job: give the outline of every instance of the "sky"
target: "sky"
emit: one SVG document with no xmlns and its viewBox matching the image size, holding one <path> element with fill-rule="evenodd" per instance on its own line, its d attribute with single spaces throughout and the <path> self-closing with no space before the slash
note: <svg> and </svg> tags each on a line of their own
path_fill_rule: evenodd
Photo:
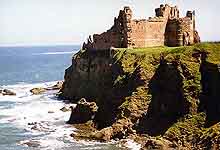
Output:
<svg viewBox="0 0 220 150">
<path fill-rule="evenodd" d="M 0 0 L 0 46 L 27 45 L 48 45 L 71 44 L 81 44 L 91 34 L 100 33 L 109 29 L 113 25 L 114 17 L 118 16 L 119 10 L 125 6 L 129 6 L 133 9 L 134 19 L 147 18 L 155 15 L 154 9 L 160 5 L 167 3 L 171 5 L 177 5 L 180 10 L 181 15 L 185 16 L 187 10 L 196 10 L 196 26 L 202 41 L 220 41 L 220 11 L 219 13 L 220 0 L 142 0 Z"/>
</svg>

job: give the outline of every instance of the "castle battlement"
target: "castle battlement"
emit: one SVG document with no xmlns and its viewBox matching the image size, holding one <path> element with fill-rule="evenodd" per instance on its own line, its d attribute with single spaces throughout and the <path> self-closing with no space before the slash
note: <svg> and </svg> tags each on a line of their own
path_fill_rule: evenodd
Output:
<svg viewBox="0 0 220 150">
<path fill-rule="evenodd" d="M 181 18 L 180 18 L 179 14 L 179 10 L 176 6 L 172 7 L 167 4 L 163 5 L 163 3 L 160 7 L 155 9 L 155 16 L 148 19 L 133 19 L 133 13 L 129 6 L 124 7 L 124 9 L 119 11 L 118 17 L 114 19 L 114 24 L 108 31 L 101 34 L 94 34 L 93 36 L 89 36 L 87 43 L 83 43 L 83 49 L 99 50 L 104 49 L 108 49 L 112 47 L 119 48 L 138 48 L 143 47 L 162 46 L 166 45 L 167 46 L 180 46 L 189 45 L 200 42 L 200 39 L 198 33 L 195 29 L 195 11 L 187 11 L 186 16 Z"/>
</svg>

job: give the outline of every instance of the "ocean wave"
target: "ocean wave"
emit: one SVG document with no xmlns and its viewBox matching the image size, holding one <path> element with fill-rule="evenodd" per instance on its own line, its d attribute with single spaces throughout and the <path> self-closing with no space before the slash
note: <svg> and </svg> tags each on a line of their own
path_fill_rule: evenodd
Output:
<svg viewBox="0 0 220 150">
<path fill-rule="evenodd" d="M 0 97 L 0 103 L 14 101 L 12 107 L 7 107 L 0 109 L 0 114 L 5 115 L 0 118 L 0 125 L 6 124 L 10 124 L 19 129 L 25 130 L 26 134 L 23 134 L 24 138 L 21 142 L 17 141 L 22 145 L 28 142 L 25 136 L 29 137 L 31 141 L 34 141 L 35 146 L 39 144 L 39 146 L 48 147 L 53 147 L 54 144 L 58 147 L 63 147 L 65 143 L 63 141 L 57 140 L 59 138 L 67 140 L 71 139 L 70 134 L 74 132 L 75 128 L 71 126 L 66 124 L 66 122 L 69 118 L 71 112 L 64 112 L 59 109 L 66 107 L 70 107 L 61 101 L 54 99 L 54 93 L 48 93 L 37 95 L 28 94 L 30 89 L 37 86 L 42 87 L 46 87 L 54 84 L 56 81 L 52 82 L 31 84 L 23 84 L 25 83 L 20 84 L 4 86 L 4 88 L 13 89 L 18 92 L 18 96 L 4 96 Z M 26 97 L 21 97 L 21 95 L 25 95 L 26 92 Z M 36 137 L 38 137 L 37 141 L 40 141 L 36 143 Z"/>
<path fill-rule="evenodd" d="M 50 87 L 56 84 L 59 81 L 49 81 L 51 82 L 35 83 L 25 83 L 23 82 L 11 85 L 4 85 L 0 87 L 2 89 L 7 89 L 12 91 L 16 93 L 16 96 L 0 96 L 0 100 L 15 101 L 19 102 L 20 101 L 25 101 L 29 99 L 25 99 L 26 97 L 31 96 L 34 98 L 35 97 L 30 91 L 31 89 L 36 88 L 45 88 Z"/>
<path fill-rule="evenodd" d="M 0 97 L 0 102 L 7 102 L 13 103 L 12 107 L 7 107 L 0 109 L 0 114 L 5 116 L 0 116 L 0 125 L 9 124 L 15 127 L 20 130 L 24 131 L 26 133 L 22 133 L 23 139 L 16 141 L 18 146 L 23 146 L 28 147 L 35 146 L 39 149 L 55 149 L 59 150 L 66 149 L 86 149 L 92 147 L 98 149 L 102 149 L 107 146 L 111 143 L 102 143 L 90 141 L 76 141 L 69 135 L 77 130 L 71 125 L 66 124 L 66 120 L 67 122 L 72 111 L 64 112 L 59 109 L 65 107 L 69 107 L 73 104 L 66 104 L 61 101 L 56 100 L 54 97 L 55 94 L 49 92 L 44 94 L 36 95 L 32 95 L 29 90 L 34 87 L 47 87 L 55 84 L 57 81 L 52 82 L 40 83 L 29 84 L 23 83 L 12 85 L 3 86 L 3 88 L 12 89 L 18 92 L 17 96 L 4 96 Z M 16 134 L 12 135 L 16 137 Z"/>
<path fill-rule="evenodd" d="M 4 85 L 0 86 L 2 88 L 20 88 L 18 89 L 23 88 L 31 87 L 40 86 L 49 86 L 57 83 L 59 80 L 55 81 L 43 82 L 37 83 L 33 83 L 19 82 L 15 84 Z"/>
</svg>

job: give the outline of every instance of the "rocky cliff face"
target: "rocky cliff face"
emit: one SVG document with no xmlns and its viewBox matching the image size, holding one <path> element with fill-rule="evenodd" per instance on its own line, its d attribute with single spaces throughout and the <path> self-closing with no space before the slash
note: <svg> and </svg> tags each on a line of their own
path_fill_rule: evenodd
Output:
<svg viewBox="0 0 220 150">
<path fill-rule="evenodd" d="M 81 51 L 74 55 L 72 61 L 72 65 L 68 68 L 66 69 L 65 74 L 65 82 L 63 87 L 61 90 L 61 95 L 59 95 L 63 98 L 72 100 L 72 102 L 77 102 L 74 100 L 77 100 L 83 97 L 88 98 L 86 99 L 91 99 L 99 97 L 101 93 L 106 92 L 108 92 L 104 89 L 110 84 L 111 84 L 112 78 L 112 73 L 111 64 L 112 60 L 110 56 L 110 51 L 109 50 L 101 51 Z"/>
<path fill-rule="evenodd" d="M 148 149 L 155 147 L 178 148 L 194 149 L 208 147 L 214 148 L 218 147 L 220 129 L 218 123 L 218 116 L 220 113 L 217 111 L 220 103 L 218 102 L 219 96 L 219 69 L 217 64 L 220 62 L 219 49 L 220 51 L 220 44 L 216 43 L 205 43 L 192 46 L 173 48 L 160 47 L 141 49 L 135 49 L 131 50 L 127 49 L 92 51 L 80 51 L 72 58 L 72 65 L 66 70 L 65 77 L 65 81 L 61 90 L 60 97 L 75 103 L 81 98 L 86 98 L 87 101 L 96 102 L 98 109 L 90 120 L 97 131 L 80 135 L 82 137 L 87 137 L 100 140 L 106 140 L 129 137 L 134 139 L 142 144 L 143 148 Z M 203 54 L 204 51 L 210 51 L 208 58 L 204 59 Z M 216 109 L 212 112 L 213 104 Z M 154 139 L 154 135 L 161 138 Z"/>
</svg>

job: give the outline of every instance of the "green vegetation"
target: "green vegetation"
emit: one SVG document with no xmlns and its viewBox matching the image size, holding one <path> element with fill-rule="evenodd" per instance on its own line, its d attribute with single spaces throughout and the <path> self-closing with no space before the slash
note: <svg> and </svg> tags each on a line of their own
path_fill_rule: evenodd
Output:
<svg viewBox="0 0 220 150">
<path fill-rule="evenodd" d="M 192 57 L 196 50 L 205 51 L 209 53 L 207 61 L 214 63 L 220 63 L 220 43 L 206 42 L 190 46 L 176 47 L 150 47 L 146 48 L 124 49 L 118 49 L 118 50 L 114 57 L 116 61 L 114 63 L 119 63 L 123 70 L 123 74 L 117 78 L 117 83 L 122 84 L 127 84 L 124 82 L 132 82 L 127 80 L 134 76 L 137 78 L 134 82 L 142 81 L 145 83 L 142 85 L 140 84 L 132 93 L 132 94 L 124 98 L 123 103 L 119 107 L 120 113 L 119 117 L 125 117 L 133 119 L 139 116 L 148 109 L 148 106 L 151 100 L 151 95 L 146 87 L 147 84 L 153 76 L 157 67 L 159 66 L 161 53 L 163 55 L 165 60 L 169 63 L 174 61 L 178 61 L 182 64 L 183 68 L 178 68 L 180 72 L 183 77 L 183 88 L 184 96 L 190 104 L 188 114 L 187 114 L 181 118 L 168 129 L 163 136 L 169 140 L 178 142 L 178 140 L 184 143 L 188 142 L 194 144 L 200 141 L 208 142 L 206 139 L 208 139 L 220 137 L 220 125 L 218 124 L 209 128 L 205 128 L 205 121 L 206 117 L 205 113 L 198 113 L 199 95 L 201 91 L 201 87 L 200 82 L 201 78 L 199 70 L 200 66 L 200 62 L 199 58 Z"/>
<path fill-rule="evenodd" d="M 205 51 L 209 52 L 207 61 L 214 63 L 220 63 L 220 43 L 215 43 L 207 42 L 190 46 L 174 47 L 155 47 L 128 49 L 118 49 L 114 50 L 113 63 L 111 57 L 106 57 L 94 55 L 91 59 L 95 59 L 98 69 L 90 73 L 89 80 L 85 77 L 85 81 L 77 76 L 73 80 L 80 79 L 82 80 L 76 84 L 72 83 L 75 87 L 70 92 L 75 92 L 75 89 L 79 89 L 79 97 L 87 95 L 93 98 L 101 109 L 98 111 L 99 117 L 94 124 L 102 126 L 99 128 L 105 128 L 114 125 L 112 134 L 109 138 L 116 137 L 121 138 L 121 135 L 128 135 L 124 132 L 133 132 L 130 128 L 136 129 L 139 134 L 146 128 L 145 124 L 137 124 L 141 120 L 145 120 L 144 116 L 149 115 L 153 123 L 152 127 L 159 133 L 154 134 L 149 130 L 154 130 L 150 127 L 146 134 L 151 135 L 155 135 L 158 139 L 162 138 L 182 145 L 187 147 L 186 143 L 195 149 L 198 149 L 197 145 L 204 144 L 204 146 L 212 144 L 205 144 L 217 138 L 220 138 L 220 125 L 216 124 L 210 127 L 206 127 L 206 114 L 203 112 L 198 112 L 199 98 L 201 91 L 200 56 L 200 52 Z M 84 61 L 88 61 L 86 54 L 82 52 L 76 55 Z M 108 59 L 112 64 L 106 63 L 109 67 L 107 71 L 103 68 L 107 67 L 101 65 Z M 117 124 L 117 120 L 127 120 L 121 122 Z M 129 122 L 129 130 L 124 130 L 128 128 L 126 122 Z M 159 128 L 163 128 L 162 132 L 157 130 Z M 169 123 L 163 126 L 164 121 Z M 150 107 L 154 111 L 148 111 Z M 105 70 L 104 72 L 99 70 Z M 160 118 L 162 116 L 165 118 Z"/>
<path fill-rule="evenodd" d="M 167 138 L 170 140 L 174 140 L 178 141 L 179 140 L 183 142 L 197 142 L 202 135 L 203 134 L 202 131 L 204 130 L 205 120 L 206 116 L 205 113 L 198 113 L 200 114 L 192 115 L 186 115 L 185 118 L 181 119 L 176 123 L 174 124 L 166 131 L 165 136 Z"/>
<path fill-rule="evenodd" d="M 140 66 L 143 68 L 145 75 L 143 75 L 145 78 L 149 80 L 153 75 L 155 70 L 159 64 L 160 55 L 162 54 L 164 55 L 166 60 L 170 62 L 171 62 L 177 58 L 180 59 L 181 63 L 185 65 L 187 67 L 188 71 L 194 78 L 188 80 L 184 80 L 184 87 L 183 85 L 186 95 L 186 96 L 189 102 L 193 102 L 193 105 L 197 105 L 195 99 L 198 99 L 198 95 L 200 91 L 201 88 L 200 83 L 200 78 L 201 80 L 199 69 L 200 65 L 198 59 L 192 57 L 192 53 L 193 54 L 195 49 L 199 49 L 201 51 L 205 51 L 209 52 L 208 59 L 209 62 L 216 63 L 220 63 L 220 43 L 212 42 L 204 42 L 206 43 L 202 43 L 191 46 L 173 47 L 150 47 L 146 48 L 124 49 L 118 49 L 118 51 L 115 56 L 115 57 L 117 61 L 115 62 L 120 62 L 122 67 L 123 67 L 123 71 L 129 74 L 132 74 L 137 67 Z M 122 79 L 123 78 L 121 76 L 118 80 Z M 123 76 L 124 79 L 126 77 L 124 76 Z"/>
<path fill-rule="evenodd" d="M 120 49 L 120 51 L 123 50 L 122 51 L 126 50 L 126 52 L 131 53 L 138 55 L 159 55 L 162 53 L 167 54 L 180 55 L 182 59 L 187 60 L 191 60 L 189 59 L 192 54 L 194 49 L 196 48 L 197 49 L 204 50 L 210 53 L 208 60 L 209 61 L 215 63 L 220 63 L 220 43 L 218 42 L 203 42 L 205 43 L 201 43 L 190 46 L 172 47 L 168 47 L 164 46 L 160 47 L 153 47 L 141 48 L 127 49 Z"/>
</svg>

